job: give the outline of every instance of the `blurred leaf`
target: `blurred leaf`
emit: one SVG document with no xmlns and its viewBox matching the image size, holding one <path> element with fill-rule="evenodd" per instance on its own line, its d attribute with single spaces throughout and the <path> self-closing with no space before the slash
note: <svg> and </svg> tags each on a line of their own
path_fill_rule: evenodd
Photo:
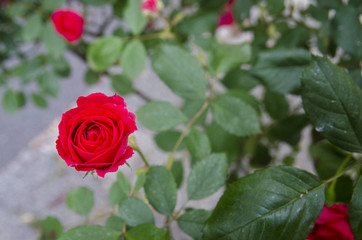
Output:
<svg viewBox="0 0 362 240">
<path fill-rule="evenodd" d="M 120 1 L 115 1 L 115 3 L 113 3 L 113 14 L 119 18 L 123 18 L 123 16 L 124 10 L 126 6 L 128 1 L 124 0 Z"/>
<path fill-rule="evenodd" d="M 271 163 L 272 158 L 267 147 L 262 144 L 258 144 L 255 149 L 254 153 L 250 160 L 250 165 L 254 168 L 261 168 L 265 167 Z"/>
<path fill-rule="evenodd" d="M 42 94 L 38 93 L 34 93 L 30 96 L 32 96 L 32 99 L 35 105 L 41 108 L 47 108 L 48 104 L 45 98 Z"/>
<path fill-rule="evenodd" d="M 116 74 L 118 75 L 112 75 L 111 80 L 112 87 L 118 94 L 122 95 L 126 95 L 129 94 L 133 92 L 133 83 L 131 79 L 130 78 L 123 75 Z"/>
<path fill-rule="evenodd" d="M 357 69 L 349 71 L 349 73 L 352 79 L 354 80 L 361 90 L 362 90 L 362 73 L 360 69 Z"/>
<path fill-rule="evenodd" d="M 332 64 L 328 59 L 324 58 L 314 57 L 312 64 L 303 72 L 302 81 L 302 98 L 304 108 L 309 118 L 314 125 L 317 131 L 321 132 L 329 141 L 345 150 L 349 151 L 362 153 L 362 92 L 356 84 L 344 70 Z"/>
<path fill-rule="evenodd" d="M 147 240 L 145 239 L 154 240 L 171 240 L 170 234 L 166 231 L 164 229 L 160 229 L 155 226 L 154 225 L 149 223 L 144 223 L 146 224 L 139 225 L 126 232 L 126 239 L 129 240 Z"/>
<path fill-rule="evenodd" d="M 191 120 L 202 107 L 205 101 L 200 99 L 201 100 L 185 100 L 184 104 L 183 109 L 184 114 Z M 195 125 L 199 125 L 204 123 L 207 115 L 207 108 L 198 118 L 193 124 Z"/>
<path fill-rule="evenodd" d="M 89 85 L 91 85 L 96 84 L 99 80 L 99 74 L 95 72 L 90 69 L 88 69 L 85 73 L 84 79 L 85 77 L 85 82 Z"/>
<path fill-rule="evenodd" d="M 142 0 L 128 0 L 125 8 L 123 13 L 124 19 L 128 25 L 134 35 L 137 35 L 141 33 L 145 27 L 147 23 L 147 21 L 146 17 L 142 14 L 141 9 L 141 4 Z"/>
<path fill-rule="evenodd" d="M 109 194 L 109 201 L 112 206 L 113 206 L 117 205 L 128 197 L 128 194 L 124 192 L 122 188 L 121 187 L 118 182 L 114 182 L 116 183 L 113 183 L 110 189 Z"/>
<path fill-rule="evenodd" d="M 22 40 L 26 42 L 35 40 L 40 35 L 42 28 L 42 24 L 41 15 L 37 13 L 34 13 L 26 20 L 24 25 L 22 28 Z"/>
<path fill-rule="evenodd" d="M 195 200 L 202 199 L 209 196 L 214 193 L 222 186 L 223 186 L 226 180 L 227 164 L 226 154 L 212 154 L 199 161 L 191 170 L 187 182 L 187 191 L 188 199 Z"/>
<path fill-rule="evenodd" d="M 212 1 L 208 0 L 198 0 L 196 1 L 200 2 L 200 8 L 203 9 L 218 10 L 222 8 L 222 7 L 226 5 L 227 1 L 227 0 Z"/>
<path fill-rule="evenodd" d="M 116 232 L 103 226 L 95 225 L 81 225 L 83 226 L 78 226 L 69 230 L 63 234 L 62 234 L 58 240 L 117 240 L 119 233 Z"/>
<path fill-rule="evenodd" d="M 254 134 L 260 133 L 260 127 L 258 114 L 256 112 L 252 107 L 236 97 L 224 95 L 219 95 L 216 99 L 211 102 L 211 106 L 214 118 L 216 122 L 228 132 L 237 136 L 248 136 Z"/>
<path fill-rule="evenodd" d="M 285 118 L 289 115 L 289 104 L 287 100 L 285 95 L 273 92 L 267 90 L 264 95 L 264 99 L 263 100 L 265 107 L 265 108 L 271 118 L 278 120 Z"/>
<path fill-rule="evenodd" d="M 2 103 L 3 107 L 6 111 L 10 113 L 14 113 L 23 105 L 22 102 L 22 94 L 23 93 L 14 91 L 12 88 L 7 88 L 3 94 L 2 99 Z"/>
<path fill-rule="evenodd" d="M 54 71 L 58 76 L 63 77 L 69 77 L 71 69 L 69 64 L 65 58 L 61 57 L 62 58 L 50 58 L 50 62 L 52 66 Z"/>
<path fill-rule="evenodd" d="M 247 239 L 253 236 L 261 240 L 278 239 L 286 239 L 305 240 L 312 229 L 314 223 L 322 211 L 325 199 L 324 195 L 325 187 L 324 183 L 320 182 L 315 176 L 305 171 L 290 167 L 280 166 L 278 167 L 272 167 L 257 171 L 240 179 L 229 186 L 219 201 L 211 216 L 207 221 L 203 231 L 203 239 L 207 240 L 212 239 L 227 239 L 232 240 L 243 239 Z"/>
<path fill-rule="evenodd" d="M 175 145 L 181 134 L 181 132 L 180 131 L 170 130 L 166 130 L 168 131 L 159 132 L 154 138 L 156 143 L 159 148 L 166 152 L 172 152 L 173 149 Z M 182 141 L 178 149 L 179 150 L 181 150 L 185 148 L 186 146 L 185 141 Z"/>
<path fill-rule="evenodd" d="M 41 36 L 41 40 L 43 43 L 48 53 L 55 58 L 58 58 L 63 56 L 63 52 L 64 52 L 66 48 L 66 44 L 65 40 L 56 33 L 55 32 L 51 23 L 52 22 L 47 22 L 49 23 L 46 23 L 43 29 Z"/>
<path fill-rule="evenodd" d="M 353 182 L 351 178 L 347 175 L 342 175 L 344 176 L 339 177 L 337 181 L 334 189 L 335 193 L 335 202 L 349 204 L 352 196 L 353 188 Z"/>
<path fill-rule="evenodd" d="M 250 16 L 250 12 L 252 5 L 251 1 L 249 0 L 235 0 L 233 4 L 232 11 L 232 13 L 235 19 L 238 23 L 240 23 L 247 18 L 251 17 Z"/>
<path fill-rule="evenodd" d="M 211 145 L 207 135 L 205 133 L 198 130 L 194 128 L 193 127 L 187 137 L 187 146 L 190 153 L 192 157 L 192 163 L 195 163 L 208 156 L 211 152 Z"/>
<path fill-rule="evenodd" d="M 248 62 L 251 58 L 251 48 L 250 44 L 246 43 L 240 44 L 225 44 L 217 43 L 212 49 L 210 55 L 210 64 L 213 70 L 217 73 L 223 72 L 227 72 L 232 69 L 239 66 L 244 63 Z"/>
<path fill-rule="evenodd" d="M 157 131 L 164 131 L 172 128 L 186 121 L 188 119 L 182 114 L 183 113 L 170 103 L 168 102 L 157 101 L 153 101 L 146 104 L 137 110 L 136 114 L 139 120 L 143 125 L 152 130 Z"/>
<path fill-rule="evenodd" d="M 193 209 L 184 213 L 181 217 L 177 219 L 177 222 L 180 228 L 186 233 L 194 239 L 197 240 L 201 240 L 202 238 L 202 228 L 203 228 L 206 221 L 210 216 L 212 212 L 208 211 L 199 209 Z"/>
<path fill-rule="evenodd" d="M 171 170 L 171 172 L 174 178 L 176 185 L 177 189 L 178 188 L 181 186 L 183 179 L 183 169 L 182 162 L 177 160 L 175 162 L 174 160 Z"/>
<path fill-rule="evenodd" d="M 190 16 L 185 17 L 176 27 L 176 31 L 189 36 L 198 36 L 206 33 L 210 33 L 213 32 L 216 26 L 218 17 L 217 13 L 209 11 L 205 12 L 206 11 L 199 11 L 194 14 Z"/>
<path fill-rule="evenodd" d="M 137 174 L 138 176 L 137 180 L 135 184 L 134 191 L 134 193 L 138 192 L 144 185 L 146 178 L 146 174 L 143 172 L 139 172 L 141 173 Z"/>
<path fill-rule="evenodd" d="M 361 240 L 362 238 L 362 179 L 360 176 L 358 180 L 354 188 L 354 189 L 348 212 L 348 218 L 351 228 L 352 231 L 356 240 Z"/>
<path fill-rule="evenodd" d="M 104 37 L 100 37 L 90 45 L 87 51 L 86 58 L 87 56 L 87 61 L 92 70 L 97 72 L 101 72 L 105 70 L 112 65 L 113 65 L 118 58 L 122 48 L 123 42 L 120 38 L 112 36 L 108 36 Z"/>
<path fill-rule="evenodd" d="M 118 0 L 81 0 L 85 3 L 90 5 L 99 6 L 107 4 L 112 4 L 116 2 Z M 124 1 L 126 0 L 122 0 L 120 1 Z"/>
<path fill-rule="evenodd" d="M 169 216 L 171 216 L 176 204 L 177 194 L 177 190 L 175 181 L 173 177 L 172 173 L 162 166 L 152 166 L 149 170 L 146 175 L 146 181 L 144 187 L 147 198 L 152 206 L 160 213 Z"/>
<path fill-rule="evenodd" d="M 164 83 L 174 92 L 184 98 L 189 99 L 203 99 L 205 95 L 207 81 L 206 80 L 205 74 L 200 64 L 195 57 L 191 55 L 180 47 L 168 45 L 161 45 L 161 46 L 152 57 L 152 63 L 153 69 Z"/>
<path fill-rule="evenodd" d="M 284 4 L 284 0 L 267 0 L 267 4 L 266 7 L 268 11 L 271 15 L 275 15 L 280 13 L 284 8 L 285 7 Z"/>
<path fill-rule="evenodd" d="M 147 223 L 154 223 L 154 217 L 152 212 L 145 202 L 137 198 L 131 197 L 130 197 L 121 202 L 119 210 L 121 217 L 121 218 L 125 220 L 128 226 L 134 227 L 140 224 Z"/>
<path fill-rule="evenodd" d="M 63 231 L 63 227 L 60 221 L 56 218 L 48 216 L 47 218 L 40 220 L 37 223 L 40 228 L 41 233 L 39 238 L 37 239 L 42 240 L 55 240 L 59 238 Z"/>
<path fill-rule="evenodd" d="M 305 11 L 306 14 L 311 15 L 311 17 L 319 21 L 323 22 L 328 20 L 328 10 L 326 9 L 320 8 L 322 7 L 318 7 L 315 5 L 311 4 Z"/>
<path fill-rule="evenodd" d="M 223 95 L 234 97 L 239 99 L 249 105 L 259 114 L 260 114 L 260 104 L 258 99 L 251 94 L 245 90 L 241 89 L 232 89 L 228 91 Z"/>
<path fill-rule="evenodd" d="M 127 44 L 124 49 L 121 56 L 121 66 L 124 73 L 127 76 L 131 79 L 135 79 L 137 77 L 141 74 L 145 67 L 147 55 L 146 50 L 141 41 L 137 40 L 133 40 L 128 43 Z"/>
<path fill-rule="evenodd" d="M 43 0 L 41 3 L 41 7 L 46 11 L 52 12 L 54 10 L 62 7 L 62 6 L 65 1 L 66 0 L 56 0 L 58 1 L 50 0 Z"/>
<path fill-rule="evenodd" d="M 16 76 L 20 78 L 21 78 L 23 84 L 27 84 L 32 81 L 35 80 L 41 71 L 43 65 L 42 57 L 39 55 L 33 58 L 27 59 L 19 63 L 17 66 L 10 70 L 10 75 L 12 76 Z"/>
<path fill-rule="evenodd" d="M 52 72 L 46 71 L 38 77 L 38 85 L 43 93 L 48 94 L 53 97 L 57 97 L 59 92 L 60 85 L 58 79 L 58 77 Z"/>
<path fill-rule="evenodd" d="M 77 189 L 71 190 L 70 190 L 68 194 L 67 201 L 67 207 L 72 211 L 80 215 L 87 216 L 90 212 L 94 204 L 94 195 L 93 191 L 88 188 L 84 186 L 82 186 Z"/>
<path fill-rule="evenodd" d="M 271 50 L 266 52 L 260 53 L 256 64 L 254 68 L 252 69 L 252 73 L 261 79 L 266 88 L 274 92 L 280 93 L 284 93 L 291 92 L 298 89 L 300 86 L 300 76 L 305 66 L 310 62 L 311 58 L 311 54 L 307 50 L 303 49 L 289 49 L 287 50 Z"/>
<path fill-rule="evenodd" d="M 237 68 L 227 73 L 223 79 L 223 83 L 227 88 L 232 89 L 239 89 L 250 90 L 257 86 L 259 83 L 257 78 L 255 77 L 248 71 L 243 70 L 239 68 Z"/>
<path fill-rule="evenodd" d="M 124 221 L 123 219 L 117 216 L 113 215 L 112 215 L 107 218 L 105 226 L 107 226 L 106 227 L 115 231 L 121 232 L 123 231 L 123 227 Z"/>
</svg>

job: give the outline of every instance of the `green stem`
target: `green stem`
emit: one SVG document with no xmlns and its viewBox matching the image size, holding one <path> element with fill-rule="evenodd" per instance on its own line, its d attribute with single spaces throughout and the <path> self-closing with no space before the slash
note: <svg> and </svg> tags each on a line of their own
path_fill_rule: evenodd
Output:
<svg viewBox="0 0 362 240">
<path fill-rule="evenodd" d="M 202 107 L 200 109 L 187 124 L 186 127 L 178 139 L 171 153 L 168 158 L 168 160 L 166 164 L 166 168 L 169 170 L 171 170 L 174 160 L 174 156 L 179 147 L 181 143 L 192 126 L 192 125 L 201 115 L 207 108 L 209 104 L 209 100 L 206 100 Z"/>
<path fill-rule="evenodd" d="M 151 166 L 150 165 L 143 154 L 141 150 L 137 147 L 133 147 L 133 148 L 140 156 L 142 160 L 146 166 L 147 168 Z"/>
<path fill-rule="evenodd" d="M 347 168 L 346 167 L 343 171 L 339 171 L 341 172 L 335 174 L 336 175 L 324 181 L 324 184 L 330 184 L 328 183 L 332 182 L 340 177 L 346 173 L 346 172 L 359 166 L 362 165 L 362 161 L 361 159 L 359 160 L 353 165 Z M 338 172 L 338 170 L 336 171 Z"/>
</svg>

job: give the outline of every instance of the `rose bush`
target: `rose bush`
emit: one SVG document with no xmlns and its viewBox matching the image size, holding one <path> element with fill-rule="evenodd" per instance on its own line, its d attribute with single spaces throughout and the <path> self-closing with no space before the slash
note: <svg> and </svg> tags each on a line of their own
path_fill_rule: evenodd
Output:
<svg viewBox="0 0 362 240">
<path fill-rule="evenodd" d="M 82 16 L 74 10 L 70 9 L 58 9 L 52 13 L 51 18 L 54 27 L 57 33 L 58 33 L 65 38 L 68 42 L 72 43 L 76 42 L 81 38 L 83 31 L 84 24 L 84 20 Z"/>
<path fill-rule="evenodd" d="M 105 173 L 117 171 L 119 166 L 124 164 L 133 154 L 132 148 L 127 146 L 128 140 L 128 136 L 136 130 L 135 119 L 135 115 L 127 110 L 126 105 L 122 97 L 116 94 L 110 98 L 101 93 L 95 93 L 85 97 L 79 97 L 77 101 L 77 107 L 68 111 L 62 115 L 62 119 L 59 125 L 59 136 L 57 140 L 56 145 L 59 154 L 69 166 L 75 167 L 77 171 L 91 171 L 95 170 L 100 177 L 104 177 Z"/>
<path fill-rule="evenodd" d="M 324 206 L 323 210 L 320 216 L 316 222 L 312 232 L 307 239 L 310 240 L 353 240 L 354 238 L 353 234 L 350 227 L 348 220 L 348 205 L 342 204 L 333 204 L 331 207 Z"/>
</svg>

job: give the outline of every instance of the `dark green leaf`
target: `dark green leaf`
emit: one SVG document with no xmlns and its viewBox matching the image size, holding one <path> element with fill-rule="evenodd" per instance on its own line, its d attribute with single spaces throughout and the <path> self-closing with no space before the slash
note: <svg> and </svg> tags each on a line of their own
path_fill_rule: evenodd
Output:
<svg viewBox="0 0 362 240">
<path fill-rule="evenodd" d="M 92 85 L 97 83 L 98 82 L 100 77 L 99 78 L 99 74 L 95 72 L 90 69 L 89 68 L 86 72 L 84 78 L 85 76 L 85 81 L 88 85 Z"/>
<path fill-rule="evenodd" d="M 41 16 L 39 13 L 34 13 L 26 20 L 24 25 L 22 28 L 22 37 L 24 41 L 32 41 L 36 39 L 40 34 L 42 29 L 42 25 Z"/>
<path fill-rule="evenodd" d="M 66 59 L 65 60 L 62 56 L 61 58 L 51 58 L 51 63 L 54 71 L 58 76 L 63 77 L 69 77 L 71 69 L 70 70 L 70 66 Z"/>
<path fill-rule="evenodd" d="M 206 80 L 205 74 L 200 64 L 195 57 L 191 55 L 180 47 L 168 45 L 162 45 L 152 57 L 152 65 L 154 70 L 163 82 L 174 92 L 184 98 L 189 99 L 203 99 L 205 95 L 207 81 Z"/>
<path fill-rule="evenodd" d="M 102 5 L 115 3 L 118 0 L 81 0 L 85 3 L 91 5 L 100 6 Z M 126 0 L 121 0 L 124 1 Z"/>
<path fill-rule="evenodd" d="M 148 223 L 144 223 L 146 224 L 139 225 L 126 232 L 126 239 L 129 240 L 156 240 L 171 240 L 170 234 L 166 231 L 164 229 L 160 229 L 153 225 Z"/>
<path fill-rule="evenodd" d="M 195 164 L 190 173 L 187 182 L 187 189 L 188 199 L 193 200 L 202 199 L 209 196 L 218 190 L 224 184 L 226 179 L 227 165 L 227 160 L 225 154 L 212 154 Z"/>
<path fill-rule="evenodd" d="M 92 190 L 86 187 L 82 186 L 77 189 L 71 190 L 70 190 L 68 194 L 67 201 L 67 205 L 70 210 L 80 215 L 84 216 L 89 215 L 90 212 L 94 204 L 94 194 Z"/>
<path fill-rule="evenodd" d="M 51 12 L 56 9 L 61 8 L 63 4 L 66 1 L 64 0 L 56 0 L 58 1 L 50 0 L 43 0 L 42 3 L 42 8 L 47 11 Z"/>
<path fill-rule="evenodd" d="M 134 227 L 140 224 L 147 223 L 154 223 L 154 217 L 152 212 L 148 206 L 141 200 L 137 198 L 130 197 L 121 202 L 119 210 L 121 217 L 121 218 L 125 220 L 128 226 Z"/>
<path fill-rule="evenodd" d="M 228 132 L 237 136 L 247 136 L 259 133 L 260 129 L 259 118 L 257 113 L 252 107 L 241 100 L 235 97 L 223 95 L 219 95 L 211 104 L 212 110 L 215 121 Z"/>
<path fill-rule="evenodd" d="M 314 125 L 317 131 L 322 133 L 324 137 L 337 146 L 349 151 L 362 153 L 362 92 L 356 84 L 344 70 L 332 64 L 328 59 L 324 58 L 315 57 L 311 65 L 303 72 L 302 81 L 302 96 L 304 108 L 309 118 Z"/>
<path fill-rule="evenodd" d="M 253 76 L 249 71 L 242 70 L 242 69 L 237 68 L 227 73 L 225 77 L 223 79 L 223 84 L 230 89 L 234 88 L 239 89 L 250 90 L 259 84 L 258 79 Z"/>
<path fill-rule="evenodd" d="M 181 131 L 169 130 L 167 131 L 161 132 L 156 135 L 155 136 L 155 141 L 158 147 L 164 151 L 168 152 L 172 152 L 173 149 L 177 141 L 181 135 Z M 179 150 L 181 150 L 185 148 L 186 146 L 185 141 L 182 141 L 178 149 Z"/>
<path fill-rule="evenodd" d="M 58 240 L 117 240 L 119 233 L 116 232 L 103 226 L 95 225 L 81 225 L 83 226 L 78 226 L 69 230 L 63 234 L 61 236 Z"/>
<path fill-rule="evenodd" d="M 244 63 L 248 62 L 251 58 L 251 45 L 246 43 L 242 44 L 223 44 L 217 43 L 213 48 L 211 52 L 210 59 L 211 57 L 210 64 L 211 66 L 216 73 L 227 72 L 232 69 L 239 66 Z"/>
<path fill-rule="evenodd" d="M 187 119 L 182 113 L 182 112 L 170 103 L 168 102 L 157 101 L 153 101 L 148 103 L 137 110 L 136 114 L 140 122 L 148 128 L 152 130 L 159 131 L 164 131 L 172 128 L 186 121 Z"/>
<path fill-rule="evenodd" d="M 176 185 L 177 189 L 178 188 L 181 186 L 183 179 L 183 169 L 182 162 L 177 160 L 175 162 L 174 160 L 171 170 L 171 172 L 174 178 Z"/>
<path fill-rule="evenodd" d="M 121 95 L 125 95 L 129 94 L 133 92 L 133 83 L 131 79 L 123 75 L 113 75 L 111 78 L 111 83 L 113 88 L 117 93 Z"/>
<path fill-rule="evenodd" d="M 325 186 L 316 177 L 305 171 L 291 167 L 279 166 L 257 171 L 255 173 L 242 178 L 229 186 L 221 198 L 203 230 L 204 234 L 203 239 L 208 240 L 210 239 L 227 240 L 249 239 L 251 235 L 255 239 L 282 239 L 305 240 L 312 229 L 314 223 L 321 213 L 325 199 L 324 194 Z"/>
<path fill-rule="evenodd" d="M 234 16 L 236 21 L 241 23 L 245 19 L 250 17 L 250 12 L 252 5 L 251 1 L 249 0 L 235 0 L 233 6 L 232 10 L 233 16 Z"/>
<path fill-rule="evenodd" d="M 268 12 L 272 15 L 275 15 L 281 12 L 284 8 L 284 0 L 267 0 L 267 8 Z"/>
<path fill-rule="evenodd" d="M 121 232 L 122 230 L 123 232 L 123 227 L 124 221 L 123 219 L 117 216 L 113 215 L 111 215 L 106 221 L 106 227 L 115 231 Z"/>
<path fill-rule="evenodd" d="M 56 240 L 61 235 L 63 231 L 63 227 L 59 220 L 56 218 L 52 217 L 48 217 L 46 218 L 41 220 L 37 222 L 38 226 L 40 227 L 41 233 L 39 240 Z"/>
<path fill-rule="evenodd" d="M 112 36 L 103 37 L 97 38 L 97 40 L 90 45 L 87 51 L 86 58 L 87 56 L 87 61 L 92 70 L 99 72 L 106 70 L 109 67 L 117 60 L 121 51 L 123 43 L 121 38 L 116 37 Z"/>
<path fill-rule="evenodd" d="M 209 33 L 213 32 L 217 23 L 218 15 L 214 12 L 208 12 L 210 11 L 205 12 L 201 11 L 202 12 L 198 12 L 192 16 L 186 17 L 176 26 L 176 30 L 181 33 L 186 35 L 193 36 L 197 36 L 201 35 L 206 32 L 210 32 Z"/>
<path fill-rule="evenodd" d="M 261 144 L 258 144 L 255 148 L 254 154 L 253 155 L 250 160 L 250 165 L 255 168 L 260 168 L 265 167 L 271 163 L 272 158 L 267 147 Z"/>
<path fill-rule="evenodd" d="M 350 225 L 355 238 L 355 240 L 361 240 L 362 238 L 362 179 L 360 176 L 359 178 L 354 188 L 354 189 L 351 201 L 348 212 L 348 216 Z"/>
<path fill-rule="evenodd" d="M 147 20 L 141 11 L 141 4 L 142 0 L 128 0 L 125 8 L 123 13 L 124 19 L 128 25 L 134 35 L 137 35 L 141 33 L 146 25 L 147 21 Z"/>
<path fill-rule="evenodd" d="M 201 240 L 202 238 L 202 229 L 207 219 L 210 217 L 211 213 L 210 211 L 203 210 L 199 209 L 195 210 L 194 209 L 188 211 L 181 216 L 177 221 L 178 224 L 181 229 L 195 240 Z"/>
<path fill-rule="evenodd" d="M 146 62 L 146 50 L 141 41 L 137 40 L 132 40 L 131 42 L 127 43 L 122 53 L 121 60 L 121 66 L 124 73 L 127 76 L 131 79 L 134 79 L 139 76 L 142 72 L 145 66 Z"/>
<path fill-rule="evenodd" d="M 146 177 L 146 181 L 144 187 L 146 196 L 150 203 L 159 213 L 170 216 L 175 208 L 177 196 L 177 190 L 175 181 L 173 177 L 172 173 L 162 166 L 152 166 L 147 173 Z"/>
<path fill-rule="evenodd" d="M 311 58 L 311 54 L 307 50 L 301 49 L 289 49 L 287 50 L 273 50 L 266 52 L 261 53 L 255 66 L 252 70 L 252 73 L 260 78 L 265 86 L 270 90 L 275 92 L 282 93 L 292 92 L 300 87 L 300 76 L 305 66 L 310 62 Z"/>
<path fill-rule="evenodd" d="M 289 114 L 289 104 L 285 96 L 285 95 L 268 91 L 266 91 L 264 95 L 264 99 L 263 100 L 265 107 L 266 110 L 270 116 L 274 119 L 279 120 L 284 118 L 288 116 Z"/>
<path fill-rule="evenodd" d="M 197 162 L 209 155 L 211 152 L 211 145 L 207 135 L 204 133 L 194 128 L 192 128 L 187 138 L 187 146 L 190 153 L 192 157 L 193 163 Z"/>
<path fill-rule="evenodd" d="M 41 38 L 42 41 L 48 53 L 55 58 L 58 58 L 63 56 L 63 52 L 64 52 L 66 48 L 66 44 L 65 40 L 56 33 L 55 32 L 51 23 L 49 21 L 45 26 L 42 33 Z"/>
<path fill-rule="evenodd" d="M 31 96 L 33 101 L 35 105 L 41 108 L 47 108 L 48 104 L 44 96 L 44 95 L 37 93 L 33 93 Z"/>
<path fill-rule="evenodd" d="M 38 77 L 38 84 L 42 92 L 43 93 L 48 94 L 53 97 L 57 97 L 58 95 L 59 90 L 60 86 L 58 79 L 58 77 L 52 72 L 47 71 Z"/>
</svg>

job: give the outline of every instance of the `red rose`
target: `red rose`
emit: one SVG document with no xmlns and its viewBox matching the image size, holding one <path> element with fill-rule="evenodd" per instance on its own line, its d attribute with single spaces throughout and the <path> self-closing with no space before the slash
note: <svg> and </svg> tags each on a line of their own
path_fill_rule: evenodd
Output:
<svg viewBox="0 0 362 240">
<path fill-rule="evenodd" d="M 77 107 L 66 112 L 62 115 L 62 119 L 59 125 L 59 134 L 56 145 L 59 154 L 69 166 L 75 167 L 77 171 L 90 171 L 95 170 L 100 177 L 104 177 L 107 172 L 113 172 L 117 171 L 119 166 L 124 164 L 133 154 L 133 149 L 127 145 L 128 141 L 128 136 L 137 129 L 135 122 L 135 115 L 127 110 L 123 98 L 117 95 L 109 97 L 101 93 L 95 93 L 85 97 L 79 97 L 77 101 Z"/>
<path fill-rule="evenodd" d="M 218 26 L 225 26 L 234 24 L 234 18 L 232 12 L 232 6 L 234 2 L 234 0 L 229 0 L 226 6 L 226 10 L 225 10 L 224 14 L 219 17 Z"/>
<path fill-rule="evenodd" d="M 156 16 L 161 9 L 163 8 L 163 4 L 162 1 L 158 0 L 144 0 L 141 5 L 141 9 L 142 11 L 145 15 Z"/>
<path fill-rule="evenodd" d="M 323 210 L 319 218 L 316 222 L 314 227 L 311 233 L 306 240 L 353 240 L 354 238 L 353 234 L 350 228 L 348 221 L 348 205 L 340 204 L 333 204 L 330 208 L 324 206 Z"/>
<path fill-rule="evenodd" d="M 73 10 L 67 9 L 59 9 L 57 10 L 56 10 L 52 13 L 51 18 L 54 27 L 57 33 L 58 33 L 62 36 L 69 42 L 75 42 L 79 40 L 82 35 L 84 22 L 83 17 L 78 13 Z"/>
</svg>

